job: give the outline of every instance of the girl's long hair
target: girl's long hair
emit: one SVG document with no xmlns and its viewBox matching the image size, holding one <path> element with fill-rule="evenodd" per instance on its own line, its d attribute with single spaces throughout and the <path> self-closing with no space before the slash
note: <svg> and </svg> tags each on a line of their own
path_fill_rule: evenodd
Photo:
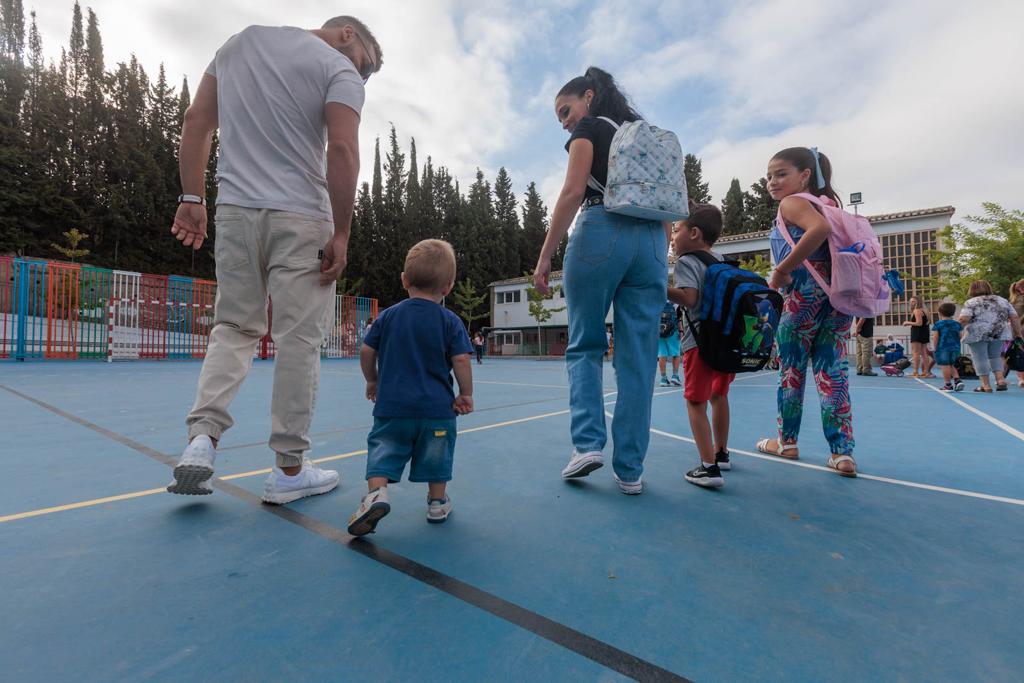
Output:
<svg viewBox="0 0 1024 683">
<path fill-rule="evenodd" d="M 832 185 L 832 169 L 831 162 L 823 152 L 818 154 L 821 169 L 825 182 L 825 188 L 818 188 L 817 175 L 815 169 L 815 161 L 814 154 L 808 147 L 792 147 L 781 150 L 774 155 L 772 159 L 780 159 L 794 165 L 799 171 L 810 170 L 810 179 L 808 187 L 808 192 L 816 196 L 826 196 L 832 199 L 840 207 L 842 203 L 837 192 Z"/>
<path fill-rule="evenodd" d="M 588 89 L 595 93 L 589 111 L 591 116 L 604 116 L 610 118 L 619 124 L 638 120 L 643 117 L 633 108 L 624 92 L 620 89 L 614 78 L 607 72 L 595 66 L 589 66 L 583 76 L 574 77 L 562 87 L 557 96 L 570 95 L 582 97 Z"/>
</svg>

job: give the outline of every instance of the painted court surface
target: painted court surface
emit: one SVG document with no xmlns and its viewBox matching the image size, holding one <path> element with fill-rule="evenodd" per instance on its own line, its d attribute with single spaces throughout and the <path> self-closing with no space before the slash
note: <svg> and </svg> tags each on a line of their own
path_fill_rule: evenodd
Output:
<svg viewBox="0 0 1024 683">
<path fill-rule="evenodd" d="M 272 363 L 257 362 L 233 407 L 237 425 L 223 440 L 217 461 L 218 491 L 202 499 L 162 493 L 184 442 L 183 418 L 194 392 L 199 363 L 3 363 L 0 367 L 4 476 L 0 488 L 0 608 L 5 624 L 0 650 L 4 680 L 378 680 L 459 681 L 536 680 L 1018 680 L 1024 661 L 1024 389 L 1001 394 L 939 394 L 937 380 L 852 377 L 859 480 L 845 480 L 821 468 L 827 456 L 812 386 L 808 388 L 799 464 L 751 455 L 755 441 L 774 432 L 774 374 L 742 376 L 732 390 L 734 468 L 720 492 L 687 485 L 682 476 L 697 460 L 679 390 L 657 390 L 643 496 L 620 495 L 608 465 L 578 484 L 559 479 L 569 453 L 566 377 L 562 362 L 492 361 L 475 367 L 477 412 L 460 420 L 450 521 L 427 525 L 425 485 L 391 486 L 392 512 L 366 540 L 352 541 L 344 528 L 362 493 L 370 410 L 355 361 L 325 361 L 311 456 L 342 473 L 338 490 L 280 508 L 258 503 L 271 456 L 266 447 Z M 607 367 L 606 391 L 614 391 L 614 373 Z"/>
</svg>

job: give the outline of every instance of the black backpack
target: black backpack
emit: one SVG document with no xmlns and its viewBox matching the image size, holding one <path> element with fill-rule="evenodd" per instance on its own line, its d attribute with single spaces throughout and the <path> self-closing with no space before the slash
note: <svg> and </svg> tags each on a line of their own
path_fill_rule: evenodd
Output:
<svg viewBox="0 0 1024 683">
<path fill-rule="evenodd" d="M 1024 372 L 1024 340 L 1018 338 L 1011 342 L 1005 353 L 1006 366 L 1007 370 L 1020 372 Z"/>
<path fill-rule="evenodd" d="M 975 370 L 972 358 L 965 355 L 961 355 L 955 360 L 954 365 L 959 375 L 960 379 L 977 379 L 977 374 Z"/>
<path fill-rule="evenodd" d="M 660 318 L 659 329 L 659 338 L 669 338 L 674 334 L 678 334 L 677 312 L 670 313 L 663 311 Z"/>
<path fill-rule="evenodd" d="M 720 261 L 704 250 L 682 255 L 696 258 L 708 267 L 703 279 L 696 326 L 684 309 L 686 320 L 697 344 L 701 359 L 712 369 L 728 373 L 759 372 L 770 360 L 783 304 L 782 295 L 769 288 L 764 278 L 740 267 L 735 261 Z"/>
</svg>

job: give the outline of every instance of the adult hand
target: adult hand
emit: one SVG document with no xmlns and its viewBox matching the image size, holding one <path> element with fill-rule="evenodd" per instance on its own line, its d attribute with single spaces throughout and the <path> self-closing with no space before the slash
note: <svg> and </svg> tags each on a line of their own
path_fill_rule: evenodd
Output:
<svg viewBox="0 0 1024 683">
<path fill-rule="evenodd" d="M 344 236 L 334 235 L 325 246 L 319 282 L 321 286 L 327 286 L 336 282 L 347 264 L 347 240 Z"/>
<path fill-rule="evenodd" d="M 473 400 L 471 396 L 462 395 L 460 394 L 455 400 L 453 404 L 453 410 L 459 415 L 464 415 L 473 412 L 474 408 Z"/>
<path fill-rule="evenodd" d="M 171 230 L 176 239 L 186 247 L 190 246 L 195 250 L 199 250 L 207 236 L 207 227 L 208 219 L 206 206 L 194 203 L 181 202 L 178 207 Z"/>
<path fill-rule="evenodd" d="M 367 382 L 365 392 L 366 398 L 372 402 L 376 402 L 377 394 L 377 382 Z"/>
<path fill-rule="evenodd" d="M 551 259 L 542 257 L 538 261 L 533 274 L 533 280 L 535 289 L 543 296 L 547 296 L 550 290 L 549 284 L 549 280 L 551 268 Z"/>
<path fill-rule="evenodd" d="M 772 271 L 768 284 L 770 288 L 778 290 L 792 283 L 793 279 L 790 273 L 783 272 L 778 269 Z"/>
</svg>

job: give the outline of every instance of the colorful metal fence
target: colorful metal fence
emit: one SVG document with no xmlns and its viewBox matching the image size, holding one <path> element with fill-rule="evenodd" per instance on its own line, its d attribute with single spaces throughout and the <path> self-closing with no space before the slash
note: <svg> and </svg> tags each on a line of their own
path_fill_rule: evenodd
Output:
<svg viewBox="0 0 1024 683">
<path fill-rule="evenodd" d="M 204 359 L 214 319 L 217 285 L 216 281 L 113 270 L 78 264 L 0 256 L 0 359 Z M 337 296 L 334 307 L 328 313 L 330 324 L 321 355 L 332 358 L 356 356 L 369 320 L 377 315 L 377 303 L 375 299 Z M 270 332 L 257 344 L 256 357 L 274 358 L 275 344 Z M 268 324 L 272 325 L 272 310 L 268 301 Z"/>
</svg>

